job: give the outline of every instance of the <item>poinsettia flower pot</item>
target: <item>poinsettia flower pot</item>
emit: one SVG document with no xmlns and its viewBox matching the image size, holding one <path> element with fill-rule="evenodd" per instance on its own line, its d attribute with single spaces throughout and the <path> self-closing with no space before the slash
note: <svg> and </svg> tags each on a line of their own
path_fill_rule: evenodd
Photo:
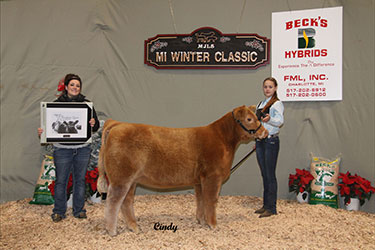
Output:
<svg viewBox="0 0 375 250">
<path fill-rule="evenodd" d="M 297 201 L 300 203 L 307 203 L 309 200 L 309 193 L 306 191 L 302 192 L 299 192 L 296 197 Z"/>
<path fill-rule="evenodd" d="M 358 198 L 350 198 L 350 199 L 349 203 L 345 204 L 345 209 L 349 211 L 359 211 L 360 206 L 360 202 Z"/>
<path fill-rule="evenodd" d="M 99 193 L 97 192 L 95 192 L 91 197 L 90 195 L 90 199 L 92 203 L 100 203 L 101 201 L 101 197 Z"/>
<path fill-rule="evenodd" d="M 68 200 L 67 201 L 67 207 L 69 208 L 73 207 L 73 194 L 70 194 L 70 196 Z"/>
</svg>

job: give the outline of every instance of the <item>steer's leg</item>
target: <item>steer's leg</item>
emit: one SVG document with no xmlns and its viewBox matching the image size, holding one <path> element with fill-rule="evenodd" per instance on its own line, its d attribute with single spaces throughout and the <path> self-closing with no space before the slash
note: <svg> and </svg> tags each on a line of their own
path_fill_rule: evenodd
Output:
<svg viewBox="0 0 375 250">
<path fill-rule="evenodd" d="M 123 186 L 119 186 L 109 185 L 108 194 L 106 201 L 105 213 L 106 223 L 106 228 L 109 234 L 109 235 L 114 236 L 116 235 L 117 224 L 117 220 L 118 214 L 120 207 L 124 200 L 126 195 L 128 192 L 130 185 L 130 183 Z"/>
<path fill-rule="evenodd" d="M 128 193 L 127 193 L 126 197 L 121 206 L 121 210 L 124 217 L 130 230 L 136 233 L 140 232 L 139 231 L 136 221 L 135 215 L 134 212 L 134 205 L 133 207 L 134 202 L 134 198 L 136 186 L 136 183 L 134 183 L 130 188 Z"/>
<path fill-rule="evenodd" d="M 196 212 L 196 218 L 199 224 L 204 224 L 205 219 L 204 218 L 204 206 L 202 194 L 202 188 L 201 184 L 198 184 L 194 186 L 195 190 L 196 202 L 197 207 Z"/>
<path fill-rule="evenodd" d="M 210 228 L 215 228 L 217 223 L 216 218 L 216 207 L 221 186 L 221 180 L 219 177 L 215 177 L 211 176 L 202 181 L 202 187 L 203 197 L 204 211 L 205 219 Z"/>
</svg>

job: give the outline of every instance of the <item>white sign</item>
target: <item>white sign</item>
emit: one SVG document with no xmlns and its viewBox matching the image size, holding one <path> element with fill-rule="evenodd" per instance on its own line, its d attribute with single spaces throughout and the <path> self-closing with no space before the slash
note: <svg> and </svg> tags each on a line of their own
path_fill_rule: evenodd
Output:
<svg viewBox="0 0 375 250">
<path fill-rule="evenodd" d="M 317 101 L 342 100 L 342 7 L 335 7 L 329 8 L 282 12 L 272 13 L 272 76 L 276 78 L 278 82 L 278 96 L 281 101 Z"/>
</svg>

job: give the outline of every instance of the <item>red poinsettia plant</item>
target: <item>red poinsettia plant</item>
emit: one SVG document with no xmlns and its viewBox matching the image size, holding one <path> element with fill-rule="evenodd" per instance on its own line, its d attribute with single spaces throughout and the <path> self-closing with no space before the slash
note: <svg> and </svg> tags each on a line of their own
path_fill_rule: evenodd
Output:
<svg viewBox="0 0 375 250">
<path fill-rule="evenodd" d="M 375 193 L 375 189 L 368 180 L 357 175 L 358 174 L 353 175 L 348 171 L 347 170 L 346 174 L 342 173 L 339 174 L 339 184 L 338 184 L 340 191 L 340 195 L 345 198 L 344 199 L 345 204 L 350 204 L 351 200 L 351 198 L 358 198 L 361 206 L 365 203 L 365 199 L 370 199 L 373 192 L 374 193 Z"/>
<path fill-rule="evenodd" d="M 73 185 L 72 174 L 70 174 L 67 187 L 67 200 L 69 199 L 71 194 L 72 194 L 73 190 Z M 52 196 L 56 195 L 55 194 L 55 180 L 51 182 L 52 183 L 48 185 L 48 187 L 50 191 Z"/>
<path fill-rule="evenodd" d="M 86 185 L 86 194 L 90 195 L 90 196 L 94 195 L 97 191 L 97 181 L 99 176 L 98 169 L 96 166 L 93 170 L 88 170 L 86 173 L 85 179 Z"/>
<path fill-rule="evenodd" d="M 310 193 L 311 189 L 311 181 L 315 178 L 311 175 L 310 171 L 308 171 L 304 169 L 300 169 L 296 168 L 296 174 L 290 174 L 289 177 L 289 184 L 288 182 L 289 188 L 289 192 L 295 192 L 297 195 L 300 191 L 301 193 L 305 191 L 306 191 Z"/>
<path fill-rule="evenodd" d="M 95 194 L 97 191 L 97 180 L 99 176 L 98 169 L 96 166 L 93 170 L 89 170 L 87 171 L 85 176 L 86 192 L 87 196 L 91 196 Z M 72 174 L 70 174 L 67 187 L 67 201 L 70 197 L 70 196 L 73 192 L 73 185 Z M 52 181 L 50 185 L 48 187 L 52 195 L 53 197 L 55 193 L 55 181 Z"/>
</svg>

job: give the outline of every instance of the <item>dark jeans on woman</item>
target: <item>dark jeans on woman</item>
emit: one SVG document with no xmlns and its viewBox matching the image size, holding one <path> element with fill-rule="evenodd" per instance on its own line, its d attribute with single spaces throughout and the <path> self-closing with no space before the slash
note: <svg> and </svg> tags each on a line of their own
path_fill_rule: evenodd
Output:
<svg viewBox="0 0 375 250">
<path fill-rule="evenodd" d="M 70 173 L 72 173 L 73 181 L 73 214 L 76 218 L 81 212 L 87 212 L 84 210 L 85 196 L 85 177 L 88 164 L 90 157 L 91 151 L 90 146 L 85 146 L 85 147 L 73 149 L 60 148 L 54 147 L 54 151 L 53 156 L 56 169 L 55 194 L 54 197 L 55 201 L 53 211 L 54 214 L 58 214 L 65 218 L 65 214 L 67 209 L 67 186 Z"/>
<path fill-rule="evenodd" d="M 277 212 L 276 208 L 277 194 L 277 190 L 276 167 L 277 161 L 280 141 L 278 136 L 274 137 L 268 138 L 261 140 L 256 140 L 256 153 L 257 159 L 261 172 L 263 180 L 263 186 L 264 190 L 263 195 L 263 207 L 271 212 L 271 213 L 276 214 Z"/>
</svg>

